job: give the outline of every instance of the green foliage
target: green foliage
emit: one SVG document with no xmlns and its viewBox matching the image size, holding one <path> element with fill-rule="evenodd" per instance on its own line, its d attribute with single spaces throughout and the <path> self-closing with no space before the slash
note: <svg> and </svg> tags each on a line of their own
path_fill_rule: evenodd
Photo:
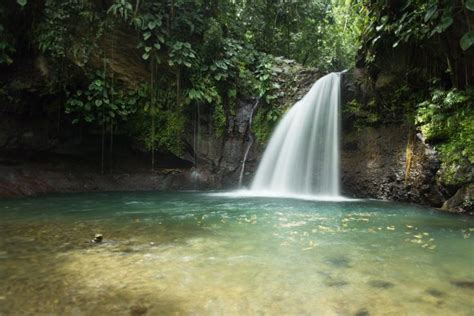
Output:
<svg viewBox="0 0 474 316">
<path fill-rule="evenodd" d="M 13 62 L 12 55 L 15 51 L 13 43 L 14 39 L 11 33 L 6 29 L 4 25 L 0 22 L 0 65 L 4 64 L 8 65 Z M 7 14 L 4 7 L 0 3 L 0 21 L 5 21 L 4 20 Z"/>
<path fill-rule="evenodd" d="M 474 97 L 474 91 L 461 91 L 453 89 L 448 91 L 440 90 L 434 90 L 430 99 L 419 104 L 416 116 L 416 124 L 418 125 L 427 141 L 434 143 L 441 155 L 443 172 L 441 182 L 448 184 L 454 184 L 461 183 L 465 180 L 455 176 L 458 168 L 461 166 L 474 163 L 474 109 L 473 105 Z"/>
<path fill-rule="evenodd" d="M 215 132 L 217 136 L 222 136 L 224 133 L 227 122 L 227 118 L 226 118 L 222 104 L 218 103 L 215 107 L 213 113 L 213 127 Z"/>
<path fill-rule="evenodd" d="M 129 121 L 128 128 L 132 136 L 143 142 L 148 150 L 159 147 L 162 151 L 168 151 L 176 155 L 182 154 L 184 147 L 183 138 L 186 120 L 183 114 L 178 111 L 171 111 L 157 106 L 152 108 L 150 107 L 139 108 L 131 117 Z M 154 116 L 156 120 L 155 124 L 158 127 L 154 129 L 154 134 L 152 134 L 150 115 Z"/>
<path fill-rule="evenodd" d="M 462 49 L 463 50 L 465 51 L 469 49 L 474 43 L 474 31 L 470 31 L 470 32 L 465 33 L 461 39 L 460 40 L 460 45 Z"/>
<path fill-rule="evenodd" d="M 194 86 L 187 92 L 186 99 L 187 104 L 195 103 L 206 104 L 204 103 L 211 104 L 221 104 L 221 98 L 217 89 L 213 81 L 209 77 L 205 77 L 200 80 L 199 81 L 197 77 L 195 80 L 192 80 Z"/>
<path fill-rule="evenodd" d="M 367 7 L 373 19 L 367 26 L 363 34 L 364 42 L 363 47 L 366 64 L 373 68 L 383 68 L 384 60 L 394 56 L 394 48 L 404 44 L 398 52 L 409 49 L 416 49 L 408 61 L 414 64 L 408 67 L 419 68 L 433 76 L 441 77 L 446 73 L 450 75 L 453 87 L 463 88 L 474 79 L 469 70 L 472 66 L 474 37 L 472 26 L 473 15 L 471 11 L 472 5 L 471 1 L 457 0 L 409 0 L 402 2 L 403 4 L 388 3 L 384 0 L 367 1 Z M 462 58 L 466 66 L 461 68 L 457 65 Z M 421 56 L 426 56 L 425 62 Z"/>
<path fill-rule="evenodd" d="M 264 98 L 265 101 L 270 104 L 274 100 L 278 97 L 280 85 L 273 80 L 277 73 L 274 68 L 274 60 L 272 56 L 264 54 L 260 57 L 256 66 L 255 75 L 256 81 L 254 84 L 254 90 L 256 91 L 256 95 L 260 98 Z"/>
<path fill-rule="evenodd" d="M 355 128 L 360 129 L 369 126 L 379 126 L 382 124 L 396 124 L 405 123 L 412 124 L 414 114 L 416 110 L 416 105 L 423 99 L 424 91 L 414 92 L 406 85 L 403 84 L 390 91 L 384 91 L 384 94 L 376 98 L 374 97 L 364 103 L 353 100 L 343 108 L 345 120 L 351 123 Z"/>
<path fill-rule="evenodd" d="M 359 36 L 368 20 L 368 15 L 364 5 L 364 1 L 354 0 L 304 0 L 300 1 L 282 1 L 278 2 L 258 1 L 244 2 L 235 12 L 235 18 L 244 27 L 236 27 L 235 31 L 245 35 L 245 40 L 253 44 L 258 50 L 278 56 L 283 56 L 294 59 L 302 64 L 316 67 L 323 71 L 339 71 L 353 66 L 355 54 L 359 45 Z"/>
<path fill-rule="evenodd" d="M 356 129 L 360 129 L 365 127 L 370 126 L 378 125 L 381 121 L 380 115 L 377 110 L 375 99 L 371 99 L 366 105 L 360 103 L 355 99 L 346 104 L 343 110 L 347 121 L 350 121 Z"/>
<path fill-rule="evenodd" d="M 473 11 L 474 11 L 474 0 L 465 0 L 465 6 L 468 10 Z"/>
<path fill-rule="evenodd" d="M 171 50 L 169 54 L 169 59 L 168 64 L 172 67 L 176 65 L 181 66 L 179 65 L 183 65 L 186 67 L 190 68 L 193 62 L 196 57 L 196 53 L 192 48 L 190 43 L 185 43 L 177 41 L 171 46 Z"/>
<path fill-rule="evenodd" d="M 296 60 L 306 65 L 310 65 L 327 72 L 332 71 L 339 71 L 352 67 L 354 63 L 356 53 L 360 44 L 360 35 L 365 27 L 369 20 L 368 12 L 365 7 L 363 1 L 341 1 L 335 0 L 327 4 L 321 8 L 316 7 L 310 10 L 311 14 L 301 14 L 301 30 L 294 35 L 294 52 Z M 322 12 L 318 14 L 314 11 L 320 10 Z"/>
<path fill-rule="evenodd" d="M 46 0 L 44 6 L 44 15 L 42 21 L 37 25 L 35 37 L 39 50 L 55 59 L 61 59 L 70 56 L 78 64 L 85 65 L 88 61 L 92 52 L 100 49 L 98 45 L 104 31 L 107 22 L 90 1 L 74 0 L 60 1 L 50 0 Z"/>
<path fill-rule="evenodd" d="M 235 114 L 237 100 L 244 97 L 257 97 L 259 101 L 257 128 L 261 140 L 265 139 L 285 109 L 277 104 L 283 95 L 276 56 L 281 54 L 285 58 L 293 58 L 304 64 L 318 67 L 323 70 L 341 69 L 351 65 L 358 43 L 357 36 L 367 18 L 361 0 L 242 1 L 226 0 L 218 1 L 186 0 L 142 1 L 128 0 L 99 1 L 83 0 L 46 0 L 36 3 L 18 0 L 22 11 L 35 10 L 31 24 L 32 34 L 25 40 L 33 51 L 40 51 L 46 58 L 55 86 L 68 91 L 65 110 L 74 123 L 81 121 L 92 124 L 118 123 L 132 117 L 133 124 L 122 124 L 150 148 L 179 152 L 182 145 L 180 140 L 187 122 L 198 106 L 205 112 L 211 114 L 215 133 L 224 136 L 229 116 Z M 130 79 L 113 73 L 123 65 L 120 43 L 124 33 L 136 43 L 136 51 L 127 51 L 127 57 L 142 56 L 135 63 L 149 68 L 149 75 L 141 79 L 147 82 L 137 89 L 138 83 L 122 82 Z M 0 63 L 11 62 L 14 41 L 4 40 L 3 28 L 0 24 Z"/>
<path fill-rule="evenodd" d="M 11 57 L 11 56 L 15 51 L 14 47 L 11 43 L 11 37 L 7 32 L 2 24 L 0 24 L 0 65 L 3 64 L 10 64 L 14 61 Z"/>
<path fill-rule="evenodd" d="M 183 151 L 183 142 L 182 137 L 184 134 L 185 120 L 184 116 L 180 113 L 176 111 L 166 111 L 158 110 L 156 114 L 158 119 L 156 124 L 160 127 L 154 131 L 156 133 L 152 138 L 150 134 L 145 138 L 146 144 L 148 149 L 152 149 L 152 141 L 154 140 L 158 146 L 158 147 L 169 151 L 174 154 L 179 156 Z"/>
<path fill-rule="evenodd" d="M 269 139 L 273 130 L 277 123 L 280 117 L 284 114 L 284 110 L 282 108 L 278 108 L 274 107 L 267 109 L 260 107 L 256 113 L 253 121 L 253 125 L 252 129 L 256 137 L 257 142 L 261 144 L 266 143 Z"/>
<path fill-rule="evenodd" d="M 393 43 L 393 47 L 397 47 L 402 42 L 406 43 L 410 41 L 422 41 L 430 38 L 437 34 L 443 33 L 453 24 L 454 18 L 453 14 L 454 4 L 452 0 L 429 0 L 431 1 L 417 0 L 407 1 L 405 5 L 395 14 L 391 14 L 387 9 L 385 1 L 378 0 L 372 3 L 370 12 L 375 15 L 375 19 L 369 24 L 366 33 L 372 34 L 371 43 L 374 46 L 379 44 L 381 39 L 390 39 L 392 35 L 396 39 Z"/>
<path fill-rule="evenodd" d="M 129 1 L 125 0 L 116 0 L 110 7 L 107 12 L 119 17 L 124 20 L 128 21 L 132 18 L 133 14 L 133 7 L 131 3 Z"/>
<path fill-rule="evenodd" d="M 109 80 L 107 82 L 104 72 L 98 70 L 85 90 L 80 89 L 70 94 L 68 99 L 65 104 L 65 112 L 73 116 L 72 123 L 77 123 L 82 120 L 87 123 L 93 123 L 100 124 L 107 123 L 109 124 L 114 121 L 126 120 L 130 114 L 136 110 L 136 106 L 144 96 L 141 90 L 124 92 L 123 90 L 116 91 Z"/>
</svg>

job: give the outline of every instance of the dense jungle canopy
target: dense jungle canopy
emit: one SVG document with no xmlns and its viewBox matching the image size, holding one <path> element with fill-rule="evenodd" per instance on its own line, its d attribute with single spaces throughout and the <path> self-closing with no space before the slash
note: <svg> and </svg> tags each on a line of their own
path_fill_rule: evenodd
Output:
<svg viewBox="0 0 474 316">
<path fill-rule="evenodd" d="M 255 115 L 253 130 L 260 142 L 265 142 L 273 126 L 287 107 L 274 101 L 286 93 L 278 79 L 282 67 L 293 61 L 305 68 L 314 68 L 320 73 L 357 68 L 364 72 L 359 82 L 370 93 L 349 103 L 344 111 L 354 127 L 406 122 L 440 149 L 448 181 L 460 181 L 452 179 L 459 164 L 471 164 L 474 160 L 472 84 L 474 80 L 474 0 L 259 0 L 255 1 L 239 0 L 65 0 L 11 0 L 0 3 L 0 57 L 1 81 L 0 90 L 1 114 L 43 115 L 62 124 L 74 124 L 80 134 L 85 130 L 96 134 L 102 143 L 102 171 L 105 146 L 112 147 L 114 134 L 127 135 L 140 141 L 154 155 L 156 150 L 178 154 L 184 150 L 183 136 L 198 106 L 211 117 L 210 125 L 215 134 L 225 136 L 229 118 L 235 111 L 237 100 L 244 97 L 258 98 L 262 104 Z M 41 78 L 41 83 L 27 83 L 34 77 Z M 35 69 L 36 73 L 25 71 L 21 69 Z"/>
</svg>

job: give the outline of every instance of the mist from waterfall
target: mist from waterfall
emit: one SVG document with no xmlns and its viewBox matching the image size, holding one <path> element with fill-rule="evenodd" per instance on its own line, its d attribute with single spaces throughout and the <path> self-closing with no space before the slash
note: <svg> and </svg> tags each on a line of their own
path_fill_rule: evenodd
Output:
<svg viewBox="0 0 474 316">
<path fill-rule="evenodd" d="M 308 93 L 285 114 L 275 129 L 262 158 L 251 186 L 251 191 L 258 194 L 281 195 L 312 195 L 326 197 L 338 197 L 340 193 L 339 159 L 340 105 L 341 94 L 340 89 L 341 73 L 331 73 L 317 80 Z"/>
</svg>

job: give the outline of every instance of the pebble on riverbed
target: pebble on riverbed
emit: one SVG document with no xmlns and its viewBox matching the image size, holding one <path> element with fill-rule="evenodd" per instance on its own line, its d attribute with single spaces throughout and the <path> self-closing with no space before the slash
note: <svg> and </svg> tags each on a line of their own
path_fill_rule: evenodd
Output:
<svg viewBox="0 0 474 316">
<path fill-rule="evenodd" d="M 95 234 L 94 240 L 93 238 L 91 241 L 91 243 L 101 243 L 103 240 L 103 235 L 101 234 Z"/>
</svg>

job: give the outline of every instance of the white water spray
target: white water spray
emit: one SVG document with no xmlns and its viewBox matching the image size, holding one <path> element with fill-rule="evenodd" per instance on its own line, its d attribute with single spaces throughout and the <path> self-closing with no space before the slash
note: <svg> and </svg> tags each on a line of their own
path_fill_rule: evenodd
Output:
<svg viewBox="0 0 474 316">
<path fill-rule="evenodd" d="M 338 197 L 340 193 L 339 156 L 339 116 L 341 95 L 340 90 L 340 73 L 331 73 L 319 79 L 312 87 L 309 92 L 286 113 L 276 128 L 264 153 L 251 187 L 251 191 L 264 194 L 299 195 L 312 195 L 332 197 Z"/>
</svg>

